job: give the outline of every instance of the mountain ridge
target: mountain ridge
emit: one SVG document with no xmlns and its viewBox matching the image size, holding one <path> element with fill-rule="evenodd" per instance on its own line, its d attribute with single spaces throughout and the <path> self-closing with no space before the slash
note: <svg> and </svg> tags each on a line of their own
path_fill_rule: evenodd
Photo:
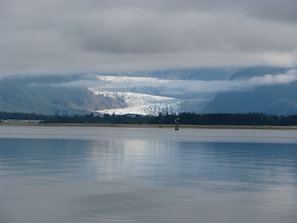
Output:
<svg viewBox="0 0 297 223">
<path fill-rule="evenodd" d="M 0 111 L 66 115 L 85 114 L 94 112 L 119 114 L 132 113 L 146 115 L 156 115 L 163 113 L 191 112 L 198 113 L 231 113 L 262 112 L 270 114 L 284 115 L 297 113 L 297 73 L 294 68 L 268 67 L 261 67 L 231 68 L 204 68 L 174 69 L 137 72 L 107 73 L 82 73 L 61 75 L 57 74 L 47 75 L 22 75 L 10 77 L 3 77 L 0 81 Z"/>
</svg>

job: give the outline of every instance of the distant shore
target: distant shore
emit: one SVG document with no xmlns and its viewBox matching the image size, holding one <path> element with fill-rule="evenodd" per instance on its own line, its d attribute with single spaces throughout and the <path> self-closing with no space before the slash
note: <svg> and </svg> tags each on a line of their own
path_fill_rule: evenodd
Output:
<svg viewBox="0 0 297 223">
<path fill-rule="evenodd" d="M 172 124 L 161 124 L 163 125 L 157 124 L 119 124 L 97 123 L 8 123 L 0 122 L 0 126 L 49 126 L 60 127 L 58 126 L 65 127 L 115 127 L 136 128 L 170 128 L 174 129 L 176 125 Z M 268 129 L 293 130 L 297 130 L 297 126 L 283 126 L 251 125 L 179 125 L 179 129 L 187 128 L 210 129 Z"/>
</svg>

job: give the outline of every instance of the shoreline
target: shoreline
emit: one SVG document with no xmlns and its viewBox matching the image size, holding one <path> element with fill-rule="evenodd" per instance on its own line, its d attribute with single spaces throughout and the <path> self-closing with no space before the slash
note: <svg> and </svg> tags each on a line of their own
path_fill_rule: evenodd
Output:
<svg viewBox="0 0 297 223">
<path fill-rule="evenodd" d="M 114 127 L 125 128 L 170 128 L 174 129 L 176 125 L 172 124 L 161 124 L 163 125 L 155 124 L 125 124 L 91 123 L 6 123 L 0 122 L 0 126 L 33 126 L 56 127 L 106 127 L 110 128 Z M 297 130 L 297 126 L 283 126 L 251 125 L 179 125 L 179 129 L 234 129 L 261 129 L 282 130 Z"/>
</svg>

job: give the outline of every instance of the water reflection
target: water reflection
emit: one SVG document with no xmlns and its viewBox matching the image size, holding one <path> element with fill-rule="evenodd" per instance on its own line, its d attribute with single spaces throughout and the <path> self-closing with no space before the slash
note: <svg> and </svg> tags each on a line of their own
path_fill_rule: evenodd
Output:
<svg viewBox="0 0 297 223">
<path fill-rule="evenodd" d="M 292 223 L 296 221 L 297 191 L 297 143 L 285 141 L 281 135 L 274 143 L 244 138 L 245 131 L 236 141 L 225 132 L 226 137 L 214 137 L 213 134 L 197 137 L 196 132 L 176 134 L 169 136 L 160 130 L 157 134 L 148 129 L 140 130 L 131 129 L 124 132 L 117 130 L 97 130 L 96 137 L 93 132 L 89 135 L 85 128 L 79 138 L 75 129 L 65 137 L 56 138 L 41 132 L 42 137 L 26 134 L 26 137 L 0 137 L 0 222 L 8 223 L 13 222 L 62 222 L 99 222 L 229 222 L 283 222 Z M 31 218 L 33 212 L 36 220 Z"/>
<path fill-rule="evenodd" d="M 246 143 L 216 143 L 204 142 L 161 141 L 134 139 L 89 140 L 43 139 L 0 139 L 0 174 L 39 175 L 52 175 L 71 178 L 84 178 L 100 180 L 112 180 L 137 177 L 152 183 L 174 185 L 189 185 L 206 181 L 241 182 L 249 183 L 253 188 L 253 184 L 281 184 L 285 182 L 289 184 L 296 184 L 297 162 L 297 155 L 296 144 Z"/>
</svg>

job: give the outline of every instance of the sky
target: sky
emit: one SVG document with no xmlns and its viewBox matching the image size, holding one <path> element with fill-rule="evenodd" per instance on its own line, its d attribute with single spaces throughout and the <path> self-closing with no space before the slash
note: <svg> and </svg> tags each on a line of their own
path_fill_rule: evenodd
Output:
<svg viewBox="0 0 297 223">
<path fill-rule="evenodd" d="M 95 72 L 112 72 L 194 67 L 253 66 L 263 65 L 292 67 L 297 65 L 297 0 L 291 0 L 154 0 L 0 0 L 0 75 L 44 73 Z"/>
</svg>

